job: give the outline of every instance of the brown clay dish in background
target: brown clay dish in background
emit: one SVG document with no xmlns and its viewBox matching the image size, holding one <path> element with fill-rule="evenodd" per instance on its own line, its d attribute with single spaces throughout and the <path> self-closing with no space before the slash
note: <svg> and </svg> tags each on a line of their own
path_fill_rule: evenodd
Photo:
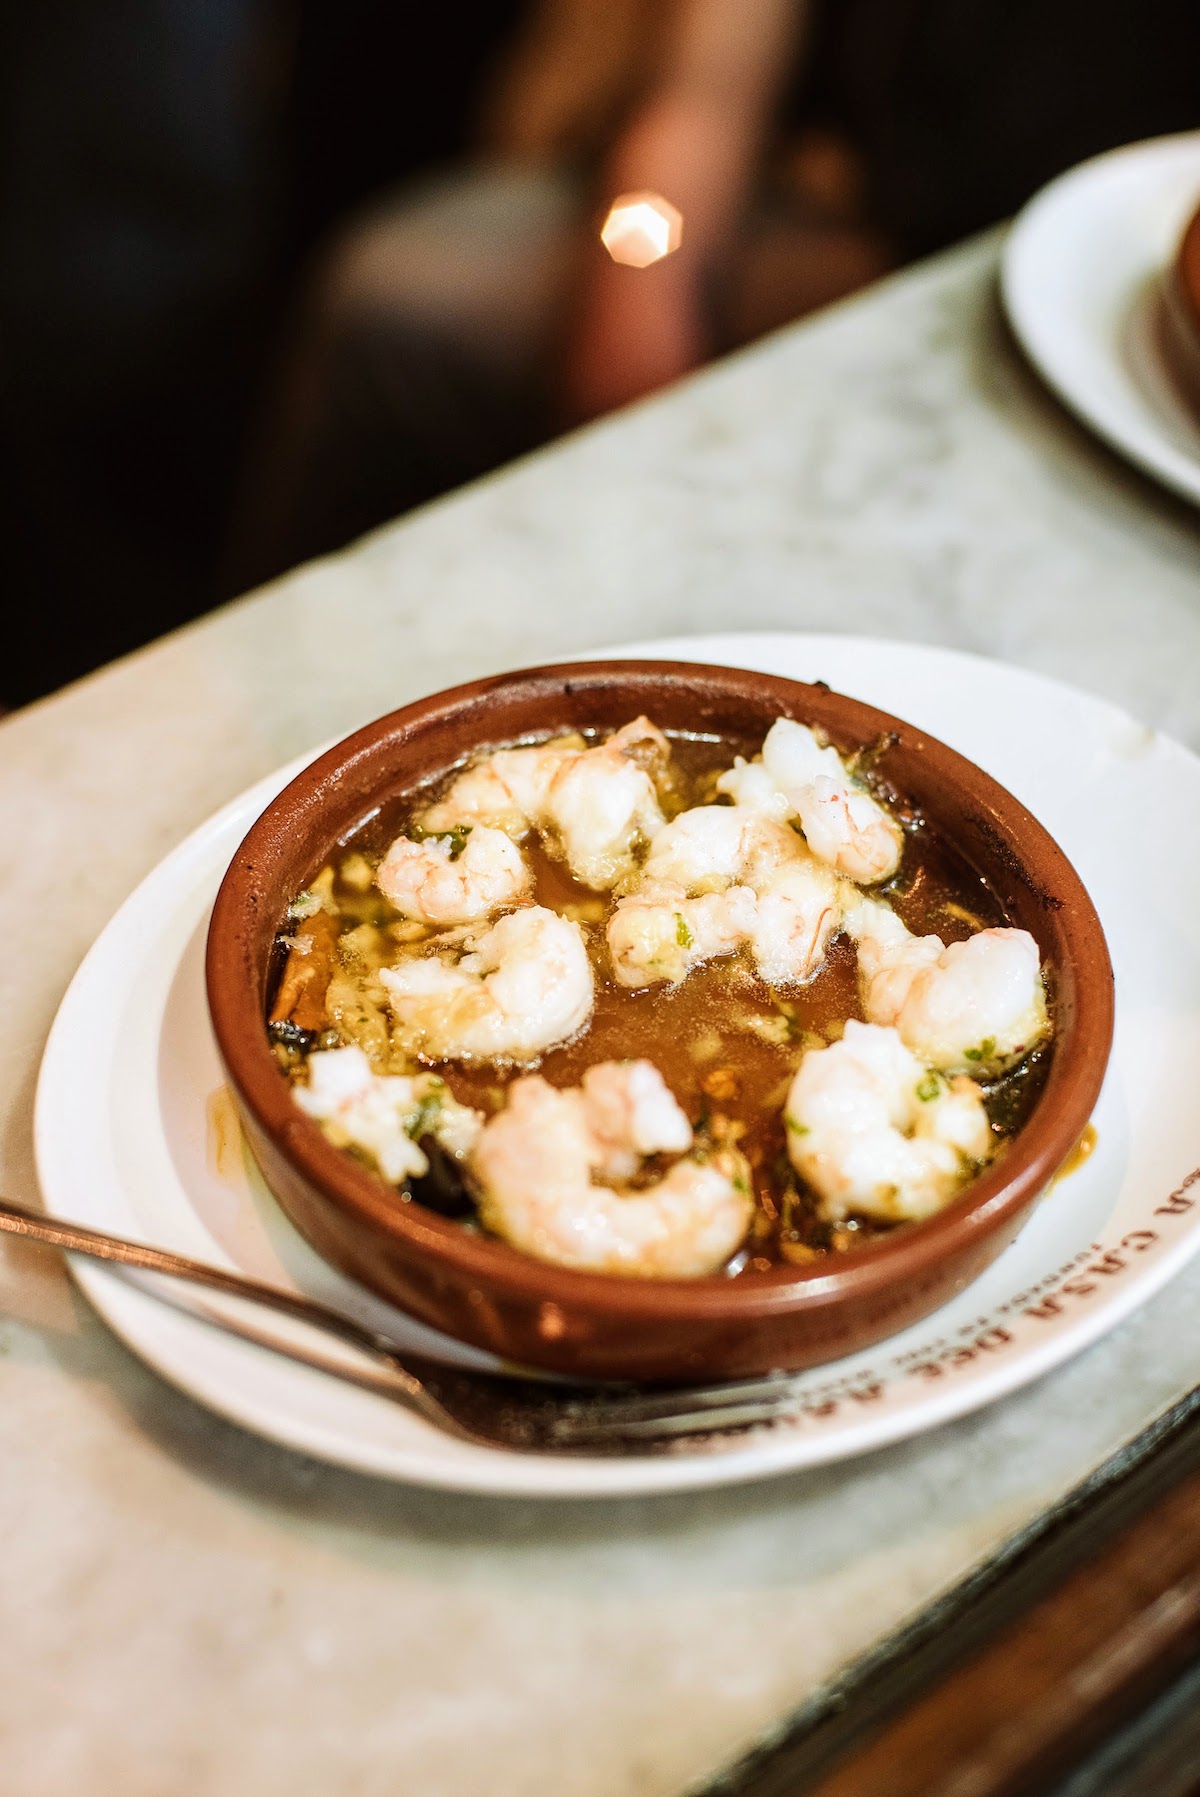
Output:
<svg viewBox="0 0 1200 1797">
<path fill-rule="evenodd" d="M 910 725 L 828 689 L 753 672 L 683 663 L 618 661 L 543 668 L 473 683 L 415 703 L 371 724 L 322 756 L 272 802 L 244 840 L 220 887 L 207 942 L 208 995 L 216 1037 L 254 1154 L 286 1214 L 321 1255 L 416 1318 L 501 1356 L 583 1377 L 686 1382 L 808 1366 L 841 1357 L 902 1329 L 943 1303 L 979 1275 L 1009 1241 L 1085 1129 L 1100 1089 L 1113 1033 L 1112 971 L 1100 922 L 1082 884 L 1061 850 L 1022 805 L 974 765 Z M 1030 1118 L 1002 1156 L 940 1214 L 822 1263 L 686 1281 L 626 1278 L 553 1266 L 390 1194 L 380 1180 L 332 1145 L 297 1107 L 270 1049 L 263 1021 L 273 939 L 290 902 L 322 865 L 331 848 L 379 804 L 447 770 L 479 747 L 579 728 L 615 729 L 643 712 L 665 729 L 761 738 L 778 715 L 820 726 L 843 752 L 896 735 L 877 766 L 888 782 L 951 839 L 997 895 L 1011 922 L 1033 934 L 1051 971 L 1056 1032 L 1050 1072 Z"/>
<path fill-rule="evenodd" d="M 1179 388 L 1196 413 L 1200 416 L 1200 212 L 1198 208 L 1184 233 L 1174 260 L 1165 273 L 1161 288 L 1161 343 L 1169 366 Z"/>
</svg>

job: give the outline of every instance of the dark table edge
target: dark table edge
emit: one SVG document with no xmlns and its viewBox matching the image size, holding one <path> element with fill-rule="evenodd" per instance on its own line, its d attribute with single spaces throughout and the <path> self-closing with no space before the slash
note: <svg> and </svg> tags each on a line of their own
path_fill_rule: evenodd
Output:
<svg viewBox="0 0 1200 1797">
<path fill-rule="evenodd" d="M 850 1664 L 753 1749 L 702 1786 L 693 1787 L 694 1797 L 797 1797 L 971 1654 L 1065 1579 L 1191 1472 L 1200 1469 L 1200 1387 L 1195 1387 L 955 1585 L 900 1628 Z"/>
</svg>

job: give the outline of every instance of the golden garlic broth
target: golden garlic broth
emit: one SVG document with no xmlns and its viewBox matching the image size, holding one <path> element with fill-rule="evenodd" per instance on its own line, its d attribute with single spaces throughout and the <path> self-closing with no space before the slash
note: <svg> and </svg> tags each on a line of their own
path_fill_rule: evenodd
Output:
<svg viewBox="0 0 1200 1797">
<path fill-rule="evenodd" d="M 535 876 L 534 902 L 569 916 L 583 927 L 595 976 L 595 1006 L 591 1021 L 577 1039 L 542 1056 L 535 1069 L 556 1087 L 576 1086 L 589 1066 L 603 1061 L 644 1057 L 655 1064 L 693 1123 L 735 1129 L 752 1171 L 758 1207 L 751 1236 L 730 1270 L 768 1266 L 781 1257 L 802 1263 L 823 1250 L 847 1248 L 886 1227 L 865 1221 L 832 1227 L 821 1220 L 786 1157 L 782 1112 L 788 1086 L 805 1048 L 838 1039 L 846 1019 L 862 1019 L 854 946 L 844 935 L 834 939 L 819 975 L 803 987 L 772 991 L 743 954 L 699 965 L 679 984 L 632 991 L 613 979 L 604 932 L 615 898 L 582 886 L 532 835 L 523 846 Z M 918 818 L 909 818 L 901 867 L 883 891 L 911 932 L 953 940 L 1007 920 L 996 898 L 958 852 Z M 418 796 L 391 800 L 345 840 L 332 864 L 332 896 L 343 936 L 366 924 L 385 929 L 399 916 L 366 877 L 392 842 L 439 791 L 427 785 Z M 753 755 L 759 744 L 671 737 L 676 775 L 664 806 L 669 814 L 714 799 L 715 778 L 738 754 Z M 1044 1080 L 1047 1056 L 1037 1054 L 988 1093 L 988 1107 L 998 1134 L 1013 1136 L 1028 1115 Z M 490 1114 L 503 1105 L 506 1085 L 530 1069 L 438 1062 L 436 1067 L 458 1100 Z M 303 1049 L 316 1039 L 276 1050 L 291 1075 L 301 1070 Z M 274 1005 L 289 938 L 283 934 L 271 997 Z"/>
</svg>

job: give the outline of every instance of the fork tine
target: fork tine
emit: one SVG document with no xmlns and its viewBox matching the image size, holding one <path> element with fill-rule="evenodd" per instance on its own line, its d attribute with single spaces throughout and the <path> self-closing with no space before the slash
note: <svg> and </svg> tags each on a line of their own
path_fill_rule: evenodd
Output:
<svg viewBox="0 0 1200 1797">
<path fill-rule="evenodd" d="M 561 1412 L 550 1427 L 555 1443 L 577 1445 L 622 1441 L 628 1444 L 678 1438 L 687 1435 L 725 1433 L 783 1418 L 797 1409 L 799 1400 L 788 1388 L 766 1395 L 760 1388 L 737 1396 L 723 1393 L 720 1404 L 703 1403 L 703 1394 L 675 1392 L 669 1405 L 665 1393 L 654 1409 L 641 1412 L 632 1407 L 587 1404 Z"/>
<path fill-rule="evenodd" d="M 761 1410 L 774 1410 L 797 1398 L 794 1380 L 787 1375 L 771 1374 L 761 1377 L 697 1388 L 693 1387 L 612 1395 L 598 1394 L 579 1401 L 579 1410 L 571 1415 L 601 1427 L 629 1427 L 670 1422 L 677 1417 L 709 1416 L 715 1425 L 724 1421 L 726 1414 L 749 1405 Z"/>
<path fill-rule="evenodd" d="M 551 1426 L 551 1437 L 556 1444 L 575 1446 L 617 1444 L 656 1443 L 693 1435 L 724 1435 L 765 1423 L 781 1420 L 789 1414 L 785 1404 L 752 1400 L 738 1405 L 728 1405 L 716 1410 L 682 1406 L 670 1414 L 629 1421 L 593 1416 L 589 1413 L 576 1416 L 565 1414 L 556 1419 Z"/>
</svg>

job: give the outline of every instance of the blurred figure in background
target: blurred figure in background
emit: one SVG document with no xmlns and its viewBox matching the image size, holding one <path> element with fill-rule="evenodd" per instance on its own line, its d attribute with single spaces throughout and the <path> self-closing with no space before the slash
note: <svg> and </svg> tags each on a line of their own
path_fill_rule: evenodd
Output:
<svg viewBox="0 0 1200 1797">
<path fill-rule="evenodd" d="M 1090 0 L 604 0 L 534 0 L 484 94 L 472 160 L 376 203 L 331 248 L 299 322 L 269 431 L 258 453 L 237 565 L 249 580 L 321 551 L 542 441 L 555 430 L 649 393 L 723 352 L 848 293 L 913 256 L 940 248 L 1013 211 L 1051 175 L 1101 148 L 1197 121 L 1192 73 L 1200 63 L 1200 9 L 1193 0 Z M 596 237 L 611 198 L 645 188 L 663 195 L 684 215 L 683 247 L 651 268 L 632 269 L 609 262 Z"/>
<path fill-rule="evenodd" d="M 10 632 L 0 702 L 28 699 L 308 554 L 321 552 L 543 440 L 557 429 L 648 392 L 725 350 L 1009 213 L 1060 168 L 1119 142 L 1195 124 L 1200 8 L 1186 0 L 896 0 L 462 0 L 441 9 L 377 0 L 59 0 L 45 8 L 0 0 L 0 67 L 6 180 L 0 192 L 0 515 L 7 555 Z M 685 215 L 683 248 L 651 269 L 616 268 L 595 241 L 601 211 L 619 191 L 657 189 Z"/>
<path fill-rule="evenodd" d="M 887 252 L 865 217 L 860 173 L 851 147 L 822 126 L 778 142 L 778 113 L 799 68 L 810 8 L 803 0 L 572 0 L 536 0 L 482 102 L 477 152 L 472 161 L 391 196 L 356 220 L 330 252 L 298 327 L 274 422 L 252 480 L 240 572 L 256 578 L 323 548 L 543 441 L 555 428 L 592 417 L 663 386 L 719 352 L 860 286 L 889 265 Z M 683 247 L 653 268 L 634 270 L 611 262 L 596 239 L 606 200 L 642 188 L 663 194 L 684 215 Z"/>
</svg>

